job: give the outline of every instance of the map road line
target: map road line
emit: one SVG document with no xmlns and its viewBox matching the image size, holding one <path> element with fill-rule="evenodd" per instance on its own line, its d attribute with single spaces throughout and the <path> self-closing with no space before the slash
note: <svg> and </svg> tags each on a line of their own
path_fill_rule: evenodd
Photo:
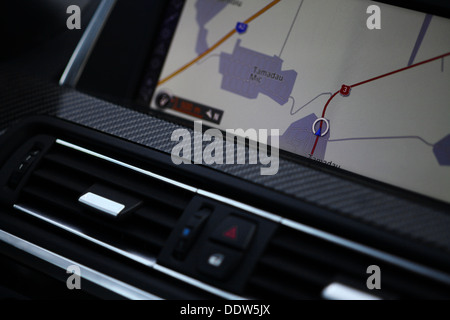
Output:
<svg viewBox="0 0 450 320">
<path fill-rule="evenodd" d="M 191 61 L 165 78 L 160 80 L 157 85 L 160 85 L 166 82 L 176 76 L 190 67 L 214 50 L 226 41 L 236 33 L 236 29 L 233 29 L 222 38 L 218 42 L 212 46 L 207 50 Z M 265 7 L 243 22 L 247 24 L 254 20 L 280 2 L 282 0 L 274 0 Z"/>
<path fill-rule="evenodd" d="M 289 38 L 292 31 L 294 25 L 298 17 L 300 11 L 303 4 L 304 0 L 301 0 L 301 2 L 299 6 L 293 21 L 291 25 L 288 33 L 281 50 L 279 54 L 279 56 L 280 58 L 282 54 Z"/>
<path fill-rule="evenodd" d="M 413 64 L 417 54 L 419 50 L 424 38 L 431 21 L 433 16 L 430 14 L 426 14 L 426 15 L 417 39 L 409 60 L 407 66 L 409 66 Z"/>
</svg>

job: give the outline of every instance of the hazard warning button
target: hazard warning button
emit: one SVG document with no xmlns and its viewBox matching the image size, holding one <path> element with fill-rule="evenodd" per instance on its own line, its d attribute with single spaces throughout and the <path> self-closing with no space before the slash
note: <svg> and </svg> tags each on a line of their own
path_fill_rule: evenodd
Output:
<svg viewBox="0 0 450 320">
<path fill-rule="evenodd" d="M 246 220 L 233 216 L 226 217 L 212 234 L 210 238 L 224 244 L 231 246 L 235 248 L 243 250 L 247 248 L 253 236 L 256 229 L 255 224 Z"/>
</svg>

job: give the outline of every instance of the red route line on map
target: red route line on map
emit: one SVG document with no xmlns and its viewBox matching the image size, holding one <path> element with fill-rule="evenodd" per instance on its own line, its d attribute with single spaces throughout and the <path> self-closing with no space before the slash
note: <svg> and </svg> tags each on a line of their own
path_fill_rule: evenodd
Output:
<svg viewBox="0 0 450 320">
<path fill-rule="evenodd" d="M 369 83 L 374 81 L 400 72 L 405 71 L 412 68 L 417 67 L 424 64 L 432 62 L 436 60 L 442 59 L 450 55 L 450 52 L 438 56 L 406 67 L 372 78 L 349 86 L 352 88 L 365 84 Z M 329 99 L 325 105 L 322 114 L 322 118 L 326 117 L 325 116 L 326 111 L 331 101 L 339 94 L 340 90 L 336 92 L 329 98 Z M 321 137 L 317 136 L 313 147 L 311 152 L 311 156 L 313 155 L 317 146 L 318 140 Z M 320 129 L 322 129 L 323 121 L 321 121 L 320 125 Z"/>
</svg>

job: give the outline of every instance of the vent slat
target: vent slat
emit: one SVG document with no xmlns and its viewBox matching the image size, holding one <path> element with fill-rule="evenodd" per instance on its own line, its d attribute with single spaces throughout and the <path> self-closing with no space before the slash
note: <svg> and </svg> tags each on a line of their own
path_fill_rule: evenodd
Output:
<svg viewBox="0 0 450 320">
<path fill-rule="evenodd" d="M 123 167 L 83 153 L 78 151 L 55 145 L 43 158 L 24 187 L 19 198 L 19 203 L 42 214 L 47 218 L 67 225 L 78 230 L 82 230 L 91 237 L 119 248 L 156 257 L 160 251 L 192 197 L 191 193 L 185 190 Z M 102 184 L 123 193 L 133 195 L 137 198 L 142 199 L 142 203 L 135 211 L 117 219 L 92 210 L 79 203 L 78 198 L 94 184 Z"/>
<path fill-rule="evenodd" d="M 68 154 L 53 154 L 46 155 L 46 160 L 65 166 L 72 170 L 86 174 L 88 174 L 97 180 L 116 185 L 118 187 L 129 190 L 129 189 L 138 194 L 172 206 L 179 210 L 183 210 L 190 199 L 190 193 L 184 190 L 155 179 L 143 175 L 134 171 L 113 164 L 104 160 L 90 157 L 86 155 L 81 155 L 80 160 Z M 90 160 L 86 161 L 86 157 Z"/>
<path fill-rule="evenodd" d="M 283 227 L 276 233 L 263 254 L 247 284 L 246 290 L 247 294 L 254 294 L 256 298 L 311 299 L 320 299 L 322 290 L 338 277 L 351 278 L 355 273 L 365 275 L 366 268 L 360 268 L 359 258 L 352 252 L 343 252 L 345 249 L 311 236 Z"/>
<path fill-rule="evenodd" d="M 293 280 L 297 280 L 312 284 L 312 285 L 325 286 L 332 280 L 333 274 L 333 268 L 328 265 L 310 263 L 309 259 L 304 259 L 300 260 L 295 257 L 290 256 L 284 252 L 276 251 L 271 251 L 260 260 L 260 263 L 272 269 L 280 271 L 286 276 Z"/>
<path fill-rule="evenodd" d="M 256 298 L 267 298 L 306 299 L 309 294 L 317 299 L 321 297 L 321 290 L 333 282 L 341 282 L 357 290 L 376 295 L 386 299 L 398 298 L 415 299 L 423 297 L 438 299 L 447 299 L 450 294 L 448 286 L 389 263 L 325 240 L 285 227 L 281 227 L 271 240 L 248 281 L 245 292 L 252 295 Z M 369 276 L 366 272 L 369 265 L 378 265 L 382 272 L 382 290 L 374 293 L 366 288 L 366 281 Z M 285 293 L 281 288 L 287 288 Z"/>
<path fill-rule="evenodd" d="M 73 195 L 69 189 L 62 188 L 55 190 L 55 188 L 44 184 L 38 184 L 33 181 L 23 188 L 22 192 L 25 195 L 30 195 L 41 200 L 46 203 L 57 206 L 65 211 L 63 212 L 77 213 L 79 208 L 73 204 L 77 204 L 77 197 Z"/>
<path fill-rule="evenodd" d="M 367 260 L 364 256 L 348 250 L 344 248 L 310 236 L 306 236 L 299 233 L 297 234 L 289 230 L 286 234 L 280 234 L 278 237 L 274 238 L 271 244 L 274 248 L 274 251 L 279 250 L 284 250 L 288 252 L 287 254 L 292 257 L 302 257 L 302 259 L 318 265 L 329 265 L 336 269 L 347 272 L 349 271 L 358 273 L 365 272 L 367 265 Z"/>
<path fill-rule="evenodd" d="M 79 197 L 83 193 L 72 190 L 76 188 L 70 183 L 65 185 L 59 184 L 61 181 L 54 183 L 54 179 L 40 176 L 42 174 L 36 174 L 36 176 L 43 180 L 38 183 L 39 180 L 24 188 L 24 192 L 43 199 L 43 200 L 73 212 L 79 212 L 79 205 L 76 201 L 74 208 L 74 203 Z M 170 207 L 163 204 L 153 202 L 151 203 L 147 203 L 140 207 L 133 214 L 141 219 L 140 224 L 146 224 L 150 223 L 163 228 L 172 229 L 175 225 L 179 216 L 179 212 L 174 212 L 173 208 Z M 61 191 L 59 188 L 67 189 L 62 198 L 56 198 L 53 196 Z M 78 186 L 78 190 L 85 190 L 87 188 Z M 46 183 L 46 187 L 42 189 L 43 183 Z"/>
<path fill-rule="evenodd" d="M 67 199 L 49 197 L 38 187 L 32 185 L 23 190 L 25 196 L 31 196 L 31 199 L 35 206 L 41 210 L 47 210 L 49 214 L 57 212 L 58 219 L 64 219 L 70 225 L 77 223 L 82 226 L 86 230 L 93 230 L 95 233 L 95 226 L 102 225 L 101 234 L 98 238 L 104 237 L 104 233 L 116 234 L 116 238 L 122 239 L 125 241 L 133 241 L 148 245 L 152 247 L 162 247 L 171 229 L 166 228 L 162 228 L 156 224 L 150 225 L 145 221 L 137 221 L 131 218 L 129 222 L 119 224 L 111 222 L 108 223 L 108 217 L 103 218 L 96 213 L 88 212 L 84 212 L 79 208 L 72 206 L 72 201 Z"/>
<path fill-rule="evenodd" d="M 266 299 L 273 299 L 274 297 L 278 299 L 288 299 L 305 300 L 317 298 L 312 292 L 309 286 L 301 287 L 296 283 L 291 282 L 287 279 L 279 278 L 273 280 L 275 281 L 268 281 L 267 276 L 267 272 L 271 271 L 266 271 L 252 277 L 250 281 L 251 289 L 246 293 L 251 297 Z"/>
<path fill-rule="evenodd" d="M 93 183 L 89 180 L 84 180 L 80 179 L 79 175 L 75 175 L 69 176 L 64 174 L 63 172 L 49 169 L 49 168 L 44 167 L 37 170 L 32 174 L 42 179 L 54 183 L 79 193 L 86 191 Z"/>
<path fill-rule="evenodd" d="M 172 229 L 174 228 L 177 222 L 179 216 L 173 213 L 173 211 L 167 210 L 167 207 L 157 207 L 148 203 L 147 205 L 142 207 L 137 210 L 134 214 L 142 218 L 143 219 L 151 221 L 156 224 L 160 225 L 160 226 Z M 150 208 L 151 205 L 151 210 Z"/>
</svg>

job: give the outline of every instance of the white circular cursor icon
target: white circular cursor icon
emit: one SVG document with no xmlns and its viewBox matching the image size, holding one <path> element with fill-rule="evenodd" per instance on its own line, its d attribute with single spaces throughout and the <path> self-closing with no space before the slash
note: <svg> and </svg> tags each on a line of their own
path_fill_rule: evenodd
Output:
<svg viewBox="0 0 450 320">
<path fill-rule="evenodd" d="M 312 131 L 314 134 L 314 135 L 322 137 L 326 135 L 328 133 L 329 129 L 329 123 L 327 119 L 323 118 L 319 118 L 313 123 L 312 127 Z M 316 123 L 317 125 L 320 121 L 322 123 L 316 131 Z M 323 124 L 327 125 L 326 126 L 324 129 Z"/>
</svg>

